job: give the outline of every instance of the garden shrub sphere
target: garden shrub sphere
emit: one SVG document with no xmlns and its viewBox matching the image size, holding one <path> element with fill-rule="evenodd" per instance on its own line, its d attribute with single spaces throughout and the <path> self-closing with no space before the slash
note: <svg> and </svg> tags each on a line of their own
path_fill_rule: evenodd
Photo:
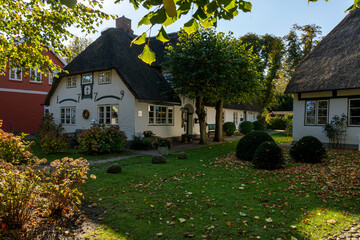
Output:
<svg viewBox="0 0 360 240">
<path fill-rule="evenodd" d="M 236 125 L 232 122 L 225 122 L 223 125 L 223 132 L 225 132 L 227 136 L 231 136 L 235 133 L 236 129 Z"/>
<path fill-rule="evenodd" d="M 256 149 L 252 162 L 255 168 L 266 169 L 270 170 L 280 168 L 284 163 L 283 155 L 282 154 L 282 150 L 276 143 L 271 141 L 268 141 L 263 143 Z"/>
<path fill-rule="evenodd" d="M 291 157 L 297 162 L 313 163 L 317 163 L 321 162 L 326 153 L 325 147 L 323 145 L 318 139 L 312 136 L 305 136 L 293 145 L 289 152 Z"/>
<path fill-rule="evenodd" d="M 240 131 L 245 134 L 247 134 L 251 132 L 254 128 L 254 126 L 252 122 L 249 121 L 245 121 L 241 123 L 240 126 Z"/>
<path fill-rule="evenodd" d="M 251 132 L 240 139 L 237 145 L 236 154 L 236 156 L 240 159 L 246 160 L 251 162 L 253 158 L 256 150 L 258 146 L 267 141 L 274 142 L 273 138 L 268 134 L 264 132 Z"/>
<path fill-rule="evenodd" d="M 264 129 L 263 124 L 261 121 L 255 121 L 254 123 L 253 121 L 254 129 L 255 130 L 263 130 Z"/>
</svg>

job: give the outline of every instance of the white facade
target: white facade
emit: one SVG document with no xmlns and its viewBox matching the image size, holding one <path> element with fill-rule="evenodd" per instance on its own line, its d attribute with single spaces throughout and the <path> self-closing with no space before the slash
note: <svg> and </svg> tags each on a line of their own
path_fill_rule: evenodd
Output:
<svg viewBox="0 0 360 240">
<path fill-rule="evenodd" d="M 132 139 L 132 135 L 141 136 L 144 131 L 150 130 L 158 136 L 165 137 L 178 137 L 185 133 L 199 135 L 199 126 L 195 109 L 195 101 L 190 99 L 184 98 L 181 99 L 181 104 L 168 104 L 143 101 L 136 99 L 130 90 L 124 83 L 115 70 L 110 70 L 110 83 L 101 84 L 100 77 L 100 73 L 104 76 L 102 71 L 93 73 L 91 98 L 83 98 L 83 91 L 81 81 L 81 75 L 70 76 L 63 77 L 52 96 L 50 103 L 50 112 L 53 113 L 56 124 L 62 124 L 65 132 L 74 132 L 78 129 L 89 129 L 94 118 L 98 124 L 103 119 L 110 116 L 110 124 L 119 125 L 120 129 L 126 133 L 128 139 Z M 238 125 L 245 120 L 245 114 L 248 121 L 256 121 L 257 112 L 247 111 L 231 109 L 224 109 L 224 122 L 234 122 Z M 206 107 L 207 115 L 207 124 L 215 124 L 215 107 Z M 163 110 L 163 119 L 156 119 L 156 115 L 152 120 L 149 111 L 156 113 L 157 109 Z M 117 120 L 111 116 L 116 115 L 114 110 L 118 109 L 117 114 Z M 85 115 L 86 109 L 90 116 Z M 158 123 L 157 120 L 163 121 L 164 123 Z M 112 109 L 107 113 L 105 109 Z"/>
<path fill-rule="evenodd" d="M 297 141 L 302 137 L 310 135 L 316 137 L 323 143 L 328 144 L 329 140 L 326 136 L 323 130 L 324 124 L 317 124 L 316 122 L 308 125 L 307 116 L 307 110 L 306 105 L 308 101 L 309 105 L 315 101 L 327 101 L 327 113 L 326 122 L 330 123 L 332 119 L 335 115 L 340 116 L 344 113 L 347 117 L 347 122 L 345 144 L 351 148 L 356 148 L 359 142 L 356 134 L 360 134 L 360 123 L 355 123 L 356 113 L 356 107 L 353 106 L 351 111 L 350 108 L 350 101 L 353 101 L 359 99 L 360 89 L 354 90 L 338 90 L 335 98 L 332 91 L 307 93 L 300 94 L 301 97 L 299 101 L 299 94 L 294 94 L 294 101 L 293 108 L 294 112 L 293 125 L 293 141 Z M 349 121 L 352 118 L 354 122 Z M 360 102 L 356 101 L 356 105 Z M 319 112 L 317 115 L 321 115 Z"/>
</svg>

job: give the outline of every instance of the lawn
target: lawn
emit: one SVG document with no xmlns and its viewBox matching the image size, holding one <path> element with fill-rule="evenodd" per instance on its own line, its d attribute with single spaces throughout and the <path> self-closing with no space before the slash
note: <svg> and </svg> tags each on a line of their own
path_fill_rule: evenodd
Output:
<svg viewBox="0 0 360 240">
<path fill-rule="evenodd" d="M 252 168 L 250 163 L 237 160 L 231 152 L 235 149 L 237 142 L 233 142 L 187 150 L 188 160 L 178 160 L 176 152 L 167 156 L 167 164 L 153 165 L 150 157 L 138 157 L 119 161 L 124 167 L 122 173 L 112 175 L 104 173 L 110 163 L 92 166 L 91 173 L 96 174 L 97 180 L 85 183 L 85 195 L 87 201 L 100 207 L 104 212 L 101 217 L 102 223 L 94 234 L 88 235 L 92 239 L 181 239 L 185 238 L 204 239 L 277 239 L 320 239 L 326 235 L 336 233 L 360 217 L 359 203 L 360 197 L 360 172 L 358 152 L 329 150 L 325 163 L 312 165 L 289 162 L 284 169 L 273 171 L 265 171 Z M 288 148 L 284 148 L 287 157 Z"/>
</svg>

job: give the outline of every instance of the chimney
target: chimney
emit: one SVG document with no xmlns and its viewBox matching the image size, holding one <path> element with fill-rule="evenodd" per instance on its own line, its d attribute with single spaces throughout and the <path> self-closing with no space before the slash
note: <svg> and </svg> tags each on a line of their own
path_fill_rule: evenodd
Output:
<svg viewBox="0 0 360 240">
<path fill-rule="evenodd" d="M 133 30 L 131 28 L 131 20 L 129 19 L 124 16 L 121 17 L 116 19 L 116 28 L 120 28 L 125 30 L 125 31 L 130 33 L 133 34 Z"/>
</svg>

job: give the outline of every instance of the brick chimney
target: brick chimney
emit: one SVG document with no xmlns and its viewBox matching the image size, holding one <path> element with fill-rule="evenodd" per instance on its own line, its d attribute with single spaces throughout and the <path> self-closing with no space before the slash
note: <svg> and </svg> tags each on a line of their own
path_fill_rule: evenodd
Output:
<svg viewBox="0 0 360 240">
<path fill-rule="evenodd" d="M 128 32 L 132 34 L 133 34 L 133 30 L 131 28 L 131 19 L 129 19 L 124 16 L 121 17 L 116 19 L 116 28 L 120 28 L 123 29 Z"/>
</svg>

